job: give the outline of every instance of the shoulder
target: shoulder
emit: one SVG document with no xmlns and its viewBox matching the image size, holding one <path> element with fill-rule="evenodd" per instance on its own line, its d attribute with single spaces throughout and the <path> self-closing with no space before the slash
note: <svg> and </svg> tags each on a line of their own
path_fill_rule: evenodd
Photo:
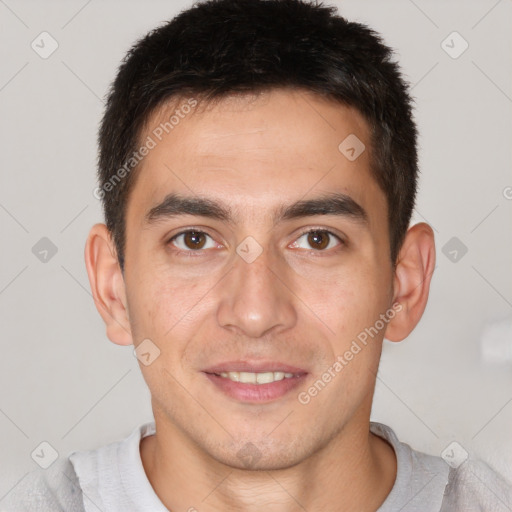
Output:
<svg viewBox="0 0 512 512">
<path fill-rule="evenodd" d="M 394 484 L 386 499 L 379 509 L 379 512 L 395 512 L 399 510 L 403 512 L 439 512 L 442 503 L 444 490 L 448 480 L 449 466 L 439 457 L 427 454 L 413 449 L 406 443 L 399 441 L 394 431 L 388 426 L 381 423 L 371 422 L 370 427 L 371 432 L 385 439 L 392 447 L 396 456 L 396 475 Z"/>
<path fill-rule="evenodd" d="M 7 512 L 84 512 L 82 492 L 73 466 L 69 458 L 56 460 L 48 469 L 37 469 L 25 474 L 0 502 L 0 510 Z"/>
<path fill-rule="evenodd" d="M 391 428 L 383 424 L 371 422 L 371 431 L 387 440 L 394 448 L 397 458 L 397 475 L 394 487 L 379 512 L 402 510 L 402 512 L 410 511 L 463 512 L 512 512 L 512 484 L 482 460 L 469 458 L 459 465 L 453 466 L 441 457 L 427 454 L 413 449 L 407 444 L 399 441 Z"/>
<path fill-rule="evenodd" d="M 512 510 L 512 484 L 482 460 L 469 459 L 457 468 L 451 469 L 444 495 L 443 506 L 440 512 L 478 512 L 482 511 L 505 512 Z"/>
</svg>

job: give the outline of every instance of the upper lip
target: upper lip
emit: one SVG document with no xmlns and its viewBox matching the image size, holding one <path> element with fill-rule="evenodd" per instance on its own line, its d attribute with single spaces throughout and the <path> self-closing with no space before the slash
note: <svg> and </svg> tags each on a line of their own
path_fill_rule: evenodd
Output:
<svg viewBox="0 0 512 512">
<path fill-rule="evenodd" d="M 298 367 L 275 361 L 255 361 L 239 360 L 237 361 L 232 361 L 220 363 L 203 370 L 206 373 L 239 372 L 261 373 L 262 372 L 281 372 L 297 374 L 304 374 L 308 371 Z"/>
</svg>

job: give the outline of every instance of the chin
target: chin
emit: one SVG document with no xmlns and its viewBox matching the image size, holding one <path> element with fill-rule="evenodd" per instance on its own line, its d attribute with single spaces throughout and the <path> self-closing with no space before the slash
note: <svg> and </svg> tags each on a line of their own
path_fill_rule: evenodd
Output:
<svg viewBox="0 0 512 512">
<path fill-rule="evenodd" d="M 299 443 L 296 441 L 285 444 L 281 441 L 277 441 L 266 438 L 258 440 L 240 440 L 227 446 L 220 450 L 218 445 L 212 450 L 207 450 L 214 459 L 223 464 L 232 468 L 243 470 L 259 471 L 282 470 L 295 466 L 309 456 L 303 442 Z"/>
</svg>

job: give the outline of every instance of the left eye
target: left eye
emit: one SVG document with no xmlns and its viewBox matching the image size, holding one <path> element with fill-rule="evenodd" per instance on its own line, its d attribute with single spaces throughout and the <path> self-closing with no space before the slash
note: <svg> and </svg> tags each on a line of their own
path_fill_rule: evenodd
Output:
<svg viewBox="0 0 512 512">
<path fill-rule="evenodd" d="M 322 230 L 314 229 L 316 230 L 311 230 L 304 233 L 291 245 L 293 247 L 306 248 L 308 247 L 301 247 L 298 242 L 305 237 L 307 242 L 312 249 L 322 251 L 329 249 L 337 245 L 333 242 L 333 238 L 337 240 L 340 246 L 343 242 L 338 236 L 326 230 Z"/>
</svg>

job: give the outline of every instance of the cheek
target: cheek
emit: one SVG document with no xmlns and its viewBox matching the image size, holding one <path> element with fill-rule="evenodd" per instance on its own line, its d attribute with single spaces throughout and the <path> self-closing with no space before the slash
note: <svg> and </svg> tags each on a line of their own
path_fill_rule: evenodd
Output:
<svg viewBox="0 0 512 512">
<path fill-rule="evenodd" d="M 331 334 L 343 345 L 348 338 L 355 336 L 363 329 L 373 324 L 385 306 L 385 301 L 382 296 L 384 292 L 377 273 L 372 269 L 360 263 L 332 270 L 329 274 L 311 281 L 316 284 L 304 291 L 307 300 L 318 314 L 332 330 Z"/>
<path fill-rule="evenodd" d="M 211 286 L 206 279 L 192 280 L 181 277 L 178 273 L 154 266 L 152 272 L 140 273 L 138 278 L 128 290 L 128 297 L 132 327 L 136 332 L 138 337 L 154 339 L 158 345 L 167 345 L 170 341 L 175 348 L 178 339 L 187 339 L 186 334 L 192 326 L 197 324 L 196 318 L 207 306 L 206 293 Z"/>
</svg>

